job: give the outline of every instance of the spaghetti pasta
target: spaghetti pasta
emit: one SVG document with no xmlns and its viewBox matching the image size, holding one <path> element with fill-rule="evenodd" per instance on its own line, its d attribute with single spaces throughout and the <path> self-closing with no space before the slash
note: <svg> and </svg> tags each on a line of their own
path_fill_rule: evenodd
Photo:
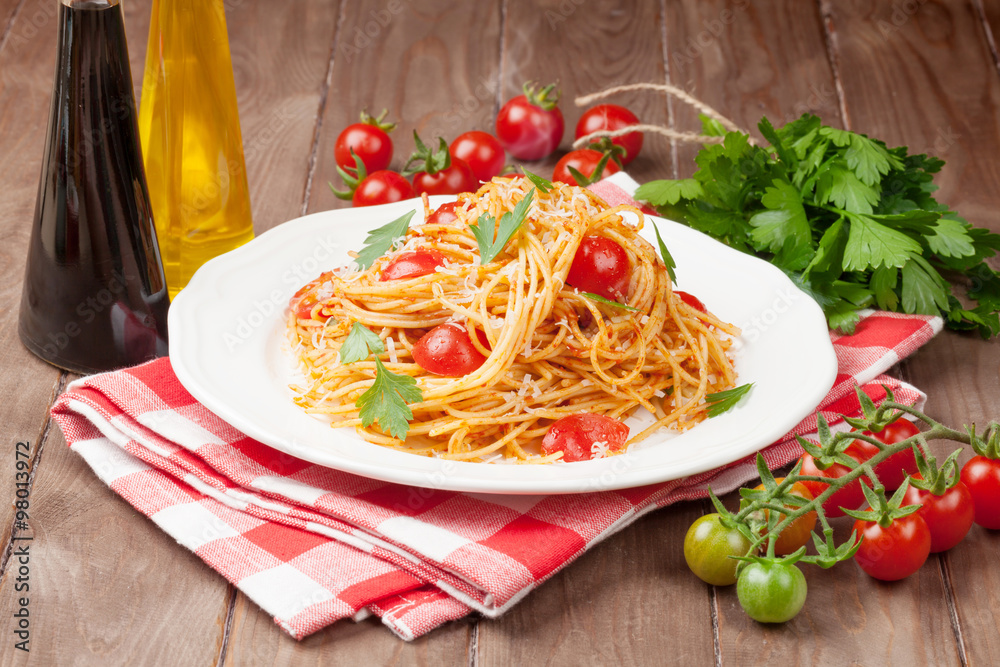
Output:
<svg viewBox="0 0 1000 667">
<path fill-rule="evenodd" d="M 644 223 L 643 213 L 632 206 L 610 206 L 586 189 L 556 183 L 546 192 L 534 189 L 528 179 L 495 178 L 476 193 L 459 195 L 455 221 L 447 224 L 426 223 L 411 227 L 401 245 L 361 271 L 349 266 L 324 274 L 293 296 L 288 319 L 289 336 L 307 382 L 294 388 L 297 403 L 310 413 L 328 415 L 334 427 L 353 426 L 369 442 L 453 460 L 549 463 L 561 459 L 562 451 L 542 455 L 538 446 L 553 421 L 582 411 L 622 420 L 642 406 L 655 416 L 655 423 L 629 439 L 631 445 L 663 426 L 684 430 L 706 418 L 706 395 L 734 387 L 736 375 L 726 351 L 739 329 L 685 302 L 672 288 L 669 274 L 652 245 L 638 234 Z M 385 351 L 377 357 L 388 371 L 415 377 L 423 399 L 409 406 L 413 414 L 405 441 L 392 437 L 376 423 L 364 428 L 355 402 L 375 382 L 375 359 L 339 364 L 339 352 L 355 321 L 367 327 L 383 340 Z M 610 239 L 626 250 L 630 269 L 627 297 L 621 307 L 565 284 L 581 240 L 592 235 Z M 414 346 L 431 328 L 457 322 L 485 362 L 460 378 L 428 374 L 413 358 Z M 498 220 L 531 193 L 534 198 L 522 225 L 495 258 L 483 267 L 472 226 L 484 213 Z M 418 249 L 432 251 L 442 261 L 432 273 L 394 280 L 381 280 L 383 270 L 401 255 Z M 594 455 L 618 453 L 597 442 Z"/>
</svg>

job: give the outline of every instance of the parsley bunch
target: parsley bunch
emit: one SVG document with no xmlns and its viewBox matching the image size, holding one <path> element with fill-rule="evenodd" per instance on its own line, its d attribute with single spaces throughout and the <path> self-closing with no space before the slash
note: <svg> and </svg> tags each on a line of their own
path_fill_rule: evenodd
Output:
<svg viewBox="0 0 1000 667">
<path fill-rule="evenodd" d="M 868 307 L 911 313 L 943 314 L 949 327 L 962 330 L 977 329 L 985 339 L 1000 332 L 1000 275 L 985 262 L 1000 249 L 1000 235 L 975 227 L 934 199 L 933 177 L 945 162 L 923 154 L 909 155 L 906 147 L 888 148 L 885 143 L 859 134 L 822 125 L 820 119 L 808 114 L 777 129 L 764 117 L 758 127 L 769 146 L 753 146 L 747 134 L 727 131 L 703 116 L 704 134 L 724 137 L 723 143 L 703 147 L 696 157 L 698 169 L 691 179 L 653 181 L 640 187 L 635 198 L 651 203 L 663 213 L 744 252 L 764 258 L 778 267 L 822 306 L 830 327 L 851 333 L 859 319 L 858 310 Z M 976 305 L 967 308 L 953 293 L 949 282 L 964 287 L 965 296 Z"/>
</svg>

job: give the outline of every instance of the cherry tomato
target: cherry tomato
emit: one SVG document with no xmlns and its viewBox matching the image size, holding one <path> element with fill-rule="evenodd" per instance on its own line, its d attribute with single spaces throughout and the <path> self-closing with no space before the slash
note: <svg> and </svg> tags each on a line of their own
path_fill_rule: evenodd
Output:
<svg viewBox="0 0 1000 667">
<path fill-rule="evenodd" d="M 455 212 L 460 203 L 456 201 L 443 204 L 436 209 L 426 220 L 426 224 L 435 224 L 444 225 L 451 224 L 459 219 Z"/>
<path fill-rule="evenodd" d="M 823 504 L 823 508 L 827 516 L 831 518 L 844 516 L 841 507 L 851 510 L 858 508 L 864 501 L 864 497 L 860 482 L 856 479 L 851 482 L 830 496 Z M 835 463 L 829 468 L 821 471 L 816 465 L 812 456 L 807 453 L 801 457 L 803 463 L 800 474 L 834 479 L 839 478 L 849 473 L 851 469 L 839 463 Z M 815 499 L 830 486 L 825 482 L 805 481 L 801 483 L 806 486 Z M 851 455 L 850 446 L 846 452 Z"/>
<path fill-rule="evenodd" d="M 911 448 L 893 455 L 875 467 L 874 472 L 888 491 L 892 491 L 899 488 L 908 476 L 917 473 L 917 467 L 914 452 Z M 919 429 L 910 421 L 901 417 L 877 433 L 873 434 L 869 431 L 863 431 L 865 435 L 873 436 L 885 444 L 893 445 L 919 433 Z M 867 460 L 879 453 L 878 447 L 870 443 L 858 440 L 851 444 L 851 448 L 859 455 L 853 457 L 862 462 Z M 865 477 L 863 482 L 870 485 L 870 481 Z"/>
<path fill-rule="evenodd" d="M 505 161 L 505 155 L 503 147 L 497 139 L 488 133 L 480 131 L 469 131 L 458 136 L 451 144 L 449 149 L 452 156 L 466 162 L 472 170 L 477 180 L 483 182 L 489 181 L 495 176 L 499 175 L 503 169 Z"/>
<path fill-rule="evenodd" d="M 511 99 L 501 108 L 496 121 L 496 135 L 503 147 L 514 157 L 521 160 L 537 160 L 547 157 L 557 148 L 564 132 L 564 117 L 556 105 L 558 96 L 551 98 L 553 87 L 549 86 L 537 92 L 526 83 L 525 93 Z"/>
<path fill-rule="evenodd" d="M 704 313 L 707 313 L 707 309 L 702 301 L 696 297 L 686 292 L 678 290 L 675 290 L 675 294 L 685 303 L 690 306 Z"/>
<path fill-rule="evenodd" d="M 324 272 L 317 278 L 300 288 L 291 298 L 289 302 L 289 307 L 294 310 L 295 314 L 298 319 L 309 319 L 314 305 L 318 302 L 314 289 L 332 277 L 332 272 Z"/>
<path fill-rule="evenodd" d="M 779 534 L 775 544 L 775 554 L 779 556 L 790 554 L 807 544 L 817 520 L 817 515 L 816 511 L 811 511 L 795 520 Z M 815 498 L 803 482 L 795 482 L 791 488 L 791 494 L 799 496 L 809 500 Z M 761 484 L 754 488 L 758 490 L 763 490 L 765 486 Z M 765 521 L 769 515 L 769 510 L 764 509 Z M 785 519 L 785 514 L 780 512 L 779 521 Z M 785 478 L 779 477 L 774 480 L 779 483 Z"/>
<path fill-rule="evenodd" d="M 936 553 L 948 550 L 961 542 L 972 526 L 975 510 L 973 498 L 969 490 L 963 482 L 959 481 L 951 488 L 946 490 L 941 496 L 912 486 L 908 487 L 902 505 L 920 504 L 922 508 L 917 512 L 925 521 L 930 532 L 931 541 L 930 552 Z"/>
<path fill-rule="evenodd" d="M 583 238 L 576 252 L 566 280 L 567 284 L 586 292 L 597 294 L 611 300 L 624 299 L 627 295 L 631 269 L 627 252 L 620 244 L 608 238 L 594 235 Z"/>
<path fill-rule="evenodd" d="M 896 581 L 907 577 L 919 570 L 929 556 L 931 545 L 931 537 L 927 524 L 918 512 L 895 520 L 887 527 L 883 528 L 875 521 L 855 520 L 854 530 L 864 538 L 854 557 L 861 569 L 874 578 L 885 581 Z"/>
<path fill-rule="evenodd" d="M 973 499 L 975 507 L 974 522 L 992 531 L 1000 528 L 1000 460 L 992 459 L 978 455 L 971 459 L 963 466 L 960 477 L 961 481 L 966 485 Z"/>
<path fill-rule="evenodd" d="M 413 177 L 413 184 L 417 194 L 425 192 L 430 195 L 447 194 L 456 194 L 464 192 L 473 192 L 478 189 L 479 182 L 469 165 L 459 158 L 452 158 L 451 165 L 432 174 L 425 172 L 417 172 Z"/>
<path fill-rule="evenodd" d="M 334 152 L 336 163 L 342 168 L 354 170 L 356 165 L 350 153 L 352 149 L 357 156 L 361 159 L 369 173 L 387 169 L 391 161 L 393 150 L 393 143 L 387 132 L 395 126 L 381 122 L 385 114 L 375 119 L 363 111 L 362 122 L 350 125 L 339 134 L 335 144 Z"/>
<path fill-rule="evenodd" d="M 584 112 L 578 121 L 575 131 L 575 138 L 577 139 L 597 131 L 604 130 L 613 131 L 629 126 L 639 124 L 639 119 L 629 110 L 621 106 L 609 104 L 601 104 Z M 627 165 L 638 155 L 643 143 L 644 135 L 640 132 L 632 132 L 624 135 L 612 138 L 612 143 L 625 149 L 625 155 L 621 157 L 623 164 Z"/>
<path fill-rule="evenodd" d="M 580 149 L 569 152 L 559 160 L 555 167 L 552 180 L 572 185 L 579 185 L 568 168 L 572 167 L 589 179 L 594 173 L 596 167 L 604 155 L 600 152 L 592 149 Z M 613 160 L 608 160 L 603 169 L 602 176 L 608 176 L 621 170 Z"/>
<path fill-rule="evenodd" d="M 552 424 L 543 439 L 542 450 L 546 455 L 561 451 L 565 454 L 561 459 L 568 462 L 590 460 L 593 456 L 592 448 L 595 443 L 603 442 L 610 451 L 621 451 L 629 435 L 629 427 L 619 420 L 603 415 L 584 413 L 566 416 L 559 419 Z"/>
<path fill-rule="evenodd" d="M 684 542 L 684 555 L 688 566 L 694 574 L 707 583 L 716 586 L 724 586 L 736 583 L 736 570 L 739 562 L 729 556 L 741 557 L 746 555 L 752 544 L 734 528 L 727 527 L 722 523 L 720 514 L 712 513 L 698 518 L 691 526 L 686 534 Z"/>
<path fill-rule="evenodd" d="M 749 617 L 761 623 L 783 623 L 795 617 L 803 606 L 807 596 L 807 583 L 802 572 L 794 563 L 766 562 L 750 562 L 740 574 L 737 583 L 737 596 L 742 607 Z"/>
<path fill-rule="evenodd" d="M 356 207 L 384 204 L 412 198 L 415 196 L 412 186 L 406 179 L 394 172 L 386 170 L 381 170 L 370 174 L 359 184 L 352 197 L 352 204 Z"/>
<path fill-rule="evenodd" d="M 426 249 L 419 249 L 414 251 L 401 253 L 392 260 L 381 272 L 380 281 L 397 280 L 418 277 L 434 273 L 436 267 L 444 265 L 444 256 L 437 251 Z"/>
<path fill-rule="evenodd" d="M 433 374 L 448 377 L 460 377 L 471 373 L 483 365 L 485 358 L 475 347 L 470 339 L 466 328 L 459 324 L 452 322 L 436 326 L 418 340 L 412 351 L 414 361 L 423 369 Z"/>
</svg>

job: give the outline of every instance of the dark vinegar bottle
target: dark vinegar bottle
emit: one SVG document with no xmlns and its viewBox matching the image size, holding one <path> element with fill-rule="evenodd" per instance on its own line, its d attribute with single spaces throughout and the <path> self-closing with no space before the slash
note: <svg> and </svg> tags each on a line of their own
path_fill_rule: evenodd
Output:
<svg viewBox="0 0 1000 667">
<path fill-rule="evenodd" d="M 59 41 L 55 83 L 20 310 L 19 336 L 28 349 L 51 364 L 79 373 L 92 373 L 131 365 L 166 354 L 168 294 L 154 228 L 143 167 L 122 11 L 118 0 L 62 0 L 59 7 Z"/>
</svg>

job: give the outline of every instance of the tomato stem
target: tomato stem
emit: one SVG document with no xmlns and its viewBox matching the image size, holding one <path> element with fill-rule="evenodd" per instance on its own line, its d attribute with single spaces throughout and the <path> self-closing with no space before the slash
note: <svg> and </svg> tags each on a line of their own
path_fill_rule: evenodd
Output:
<svg viewBox="0 0 1000 667">
<path fill-rule="evenodd" d="M 992 422 L 985 433 L 985 441 L 975 435 L 974 427 L 967 433 L 943 425 L 915 408 L 897 402 L 889 397 L 866 419 L 851 420 L 866 428 L 848 432 L 831 433 L 823 421 L 820 430 L 823 447 L 812 446 L 814 450 L 820 450 L 830 465 L 840 463 L 851 469 L 848 473 L 836 478 L 799 474 L 801 465 L 797 465 L 780 483 L 746 503 L 732 517 L 733 521 L 748 526 L 754 536 L 748 556 L 759 552 L 761 545 L 767 540 L 767 557 L 774 557 L 774 546 L 780 533 L 798 519 L 810 512 L 816 512 L 826 543 L 813 533 L 817 548 L 823 547 L 819 557 L 806 557 L 806 562 L 812 562 L 828 567 L 838 560 L 851 557 L 859 544 L 852 534 L 851 543 L 838 547 L 833 543 L 833 531 L 823 507 L 827 500 L 843 488 L 864 476 L 871 482 L 871 488 L 866 490 L 866 496 L 871 493 L 882 512 L 878 522 L 891 523 L 893 512 L 885 498 L 885 488 L 874 471 L 881 462 L 916 445 L 922 454 L 928 440 L 947 439 L 966 444 L 975 443 L 984 449 L 987 442 L 1000 449 L 1000 426 Z M 878 433 L 882 428 L 871 429 L 890 417 L 897 418 L 904 413 L 909 414 L 928 425 L 929 429 L 893 444 L 888 444 L 862 432 L 867 429 Z M 785 496 L 793 484 L 804 481 L 825 483 L 828 487 L 814 498 L 799 507 L 789 507 L 773 498 Z M 875 446 L 878 451 L 874 456 L 860 463 L 843 454 L 846 444 L 855 440 L 862 440 Z M 763 510 L 768 510 L 781 520 L 765 522 L 759 519 Z"/>
</svg>

